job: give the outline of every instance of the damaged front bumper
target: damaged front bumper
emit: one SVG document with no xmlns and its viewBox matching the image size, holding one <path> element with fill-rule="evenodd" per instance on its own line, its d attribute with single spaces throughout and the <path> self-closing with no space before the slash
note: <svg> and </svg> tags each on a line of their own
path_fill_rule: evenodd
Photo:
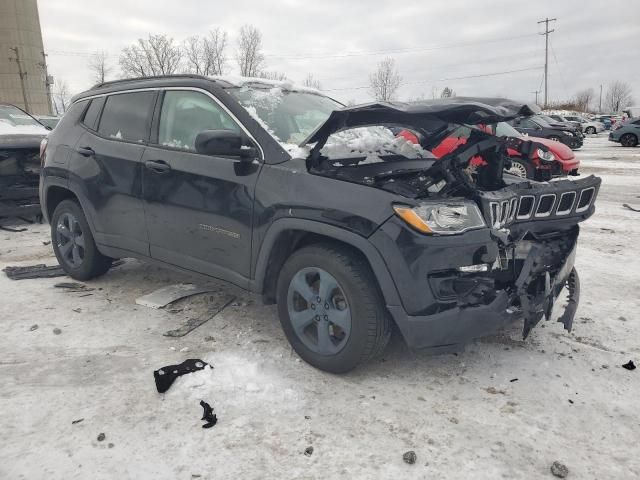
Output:
<svg viewBox="0 0 640 480">
<path fill-rule="evenodd" d="M 467 233 L 446 239 L 419 235 L 408 231 L 398 222 L 392 221 L 373 236 L 372 240 L 384 251 L 393 252 L 392 244 L 398 246 L 397 251 L 386 256 L 403 304 L 387 306 L 409 346 L 414 348 L 449 347 L 495 333 L 512 322 L 522 320 L 525 339 L 542 318 L 550 319 L 555 305 L 564 299 L 563 290 L 567 292 L 564 310 L 557 320 L 570 332 L 579 301 L 580 285 L 578 275 L 574 267 L 579 229 L 578 223 L 592 215 L 601 180 L 594 176 L 576 181 L 564 180 L 547 184 L 516 184 L 498 191 L 481 193 L 478 202 L 491 228 Z M 403 278 L 407 270 L 411 275 Z"/>
</svg>

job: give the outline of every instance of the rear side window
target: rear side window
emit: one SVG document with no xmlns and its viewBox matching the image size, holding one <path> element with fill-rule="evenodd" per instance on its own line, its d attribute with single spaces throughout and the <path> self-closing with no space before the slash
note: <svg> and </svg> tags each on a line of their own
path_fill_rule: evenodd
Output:
<svg viewBox="0 0 640 480">
<path fill-rule="evenodd" d="M 91 129 L 95 130 L 97 126 L 97 122 L 103 105 L 104 105 L 105 99 L 104 97 L 100 97 L 94 99 L 90 101 L 90 104 L 86 112 L 82 123 Z"/>
<path fill-rule="evenodd" d="M 155 95 L 153 91 L 140 92 L 120 94 L 115 94 L 108 97 L 101 117 L 98 132 L 105 137 L 141 143 L 147 140 L 148 123 L 151 110 L 151 105 Z"/>
</svg>

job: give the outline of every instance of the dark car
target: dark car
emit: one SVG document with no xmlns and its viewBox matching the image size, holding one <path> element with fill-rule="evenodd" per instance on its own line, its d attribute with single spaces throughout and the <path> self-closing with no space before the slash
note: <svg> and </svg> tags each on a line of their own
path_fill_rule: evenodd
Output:
<svg viewBox="0 0 640 480">
<path fill-rule="evenodd" d="M 478 130 L 471 134 L 465 146 L 438 160 L 428 151 L 462 124 L 495 123 L 533 114 L 533 107 L 502 99 L 452 98 L 414 103 L 378 103 L 345 108 L 316 91 L 282 82 L 183 76 L 174 76 L 103 83 L 75 97 L 70 109 L 52 133 L 44 151 L 40 190 L 43 212 L 51 225 L 52 244 L 59 262 L 71 277 L 84 281 L 106 273 L 114 258 L 138 257 L 227 280 L 276 304 L 282 326 L 293 348 L 308 363 L 330 372 L 344 372 L 383 351 L 395 324 L 410 347 L 427 347 L 442 351 L 497 330 L 515 320 L 524 320 L 524 337 L 543 317 L 550 318 L 553 304 L 566 285 L 570 300 L 559 321 L 570 331 L 578 300 L 579 284 L 574 264 L 580 222 L 592 215 L 601 179 L 596 177 L 540 183 L 503 173 L 509 148 L 528 156 L 547 147 L 525 138 L 498 137 Z M 394 136 L 388 126 L 407 128 L 430 140 L 417 145 Z M 481 154 L 487 164 L 470 171 L 471 158 Z"/>
<path fill-rule="evenodd" d="M 537 116 L 526 118 L 517 118 L 509 122 L 516 130 L 532 137 L 539 137 L 562 142 L 573 150 L 578 149 L 583 145 L 584 138 L 581 132 L 576 129 L 558 124 L 550 124 L 542 118 Z"/>
<path fill-rule="evenodd" d="M 0 218 L 27 217 L 31 218 L 40 216 L 41 211 L 39 203 L 38 190 L 40 167 L 40 146 L 43 139 L 48 134 L 48 130 L 27 113 L 12 104 L 0 104 Z"/>
<path fill-rule="evenodd" d="M 624 122 L 617 122 L 609 135 L 609 141 L 617 142 L 626 147 L 634 147 L 639 144 L 640 134 L 640 117 L 629 119 Z"/>
</svg>

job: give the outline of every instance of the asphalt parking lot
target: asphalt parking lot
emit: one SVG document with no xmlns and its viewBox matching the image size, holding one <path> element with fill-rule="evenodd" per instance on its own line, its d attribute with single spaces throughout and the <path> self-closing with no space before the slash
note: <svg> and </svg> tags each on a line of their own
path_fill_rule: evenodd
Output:
<svg viewBox="0 0 640 480">
<path fill-rule="evenodd" d="M 138 478 L 172 479 L 261 478 L 381 478 L 516 479 L 551 478 L 550 465 L 557 460 L 568 467 L 571 479 L 640 478 L 638 399 L 640 395 L 640 372 L 621 368 L 629 359 L 640 364 L 640 296 L 637 292 L 640 275 L 640 213 L 622 207 L 624 203 L 640 209 L 640 148 L 625 148 L 607 141 L 606 133 L 589 137 L 579 152 L 582 175 L 596 174 L 604 178 L 595 216 L 583 224 L 577 261 L 582 284 L 581 303 L 570 335 L 556 322 L 543 323 L 522 342 L 520 325 L 469 345 L 463 354 L 434 356 L 408 350 L 396 336 L 382 358 L 341 377 L 321 372 L 300 361 L 282 334 L 275 309 L 231 286 L 210 280 L 212 292 L 181 301 L 173 308 L 157 310 L 135 304 L 135 299 L 165 285 L 202 280 L 129 259 L 102 278 L 86 283 L 87 292 L 75 292 L 53 287 L 66 277 L 13 281 L 0 273 L 2 334 L 0 338 L 0 425 L 0 477 L 9 479 Z M 29 225 L 20 233 L 0 231 L 0 269 L 11 265 L 54 264 L 47 225 Z M 179 378 L 166 394 L 157 394 L 152 371 L 188 358 L 201 358 L 214 367 Z M 203 313 L 212 296 L 223 294 L 236 297 L 224 310 L 183 338 L 169 338 L 162 334 Z M 219 423 L 211 429 L 202 429 L 200 399 L 215 407 Z M 408 466 L 401 455 L 410 450 L 416 451 L 417 463 Z"/>
</svg>

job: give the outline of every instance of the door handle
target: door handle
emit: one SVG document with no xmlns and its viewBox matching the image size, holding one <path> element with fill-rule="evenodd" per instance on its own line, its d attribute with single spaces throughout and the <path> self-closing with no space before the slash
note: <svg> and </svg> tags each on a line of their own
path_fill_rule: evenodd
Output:
<svg viewBox="0 0 640 480">
<path fill-rule="evenodd" d="M 171 166 L 165 162 L 161 160 L 156 160 L 158 161 L 146 161 L 145 164 L 146 168 L 153 171 L 157 173 L 165 173 L 171 170 Z"/>
<path fill-rule="evenodd" d="M 83 156 L 88 157 L 93 156 L 95 155 L 95 151 L 90 147 L 79 147 L 77 150 L 78 153 Z"/>
</svg>

